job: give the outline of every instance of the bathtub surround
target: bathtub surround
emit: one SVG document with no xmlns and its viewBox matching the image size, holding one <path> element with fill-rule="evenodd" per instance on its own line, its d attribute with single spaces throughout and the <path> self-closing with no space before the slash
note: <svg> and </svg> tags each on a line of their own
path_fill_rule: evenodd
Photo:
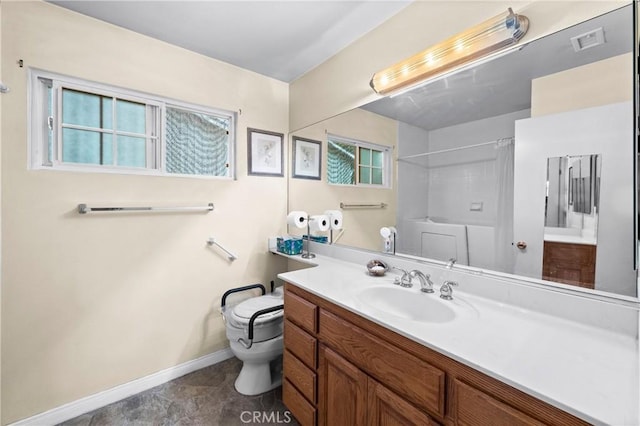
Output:
<svg viewBox="0 0 640 426">
<path fill-rule="evenodd" d="M 501 178 L 506 171 L 500 164 L 507 165 L 507 161 L 497 161 L 502 158 L 498 143 L 464 149 L 471 145 L 511 138 L 515 136 L 515 122 L 530 115 L 529 109 L 429 131 L 399 121 L 399 157 L 403 157 L 454 148 L 462 149 L 398 162 L 398 214 L 397 221 L 400 235 L 398 252 L 418 256 L 446 260 L 451 257 L 457 258 L 459 263 L 495 270 L 498 263 L 495 250 L 496 228 L 503 213 L 497 207 L 500 196 L 506 189 Z M 452 252 L 430 253 L 434 241 L 422 241 L 423 228 L 427 228 L 426 233 L 440 239 L 448 237 L 447 241 L 452 248 Z M 512 264 L 506 259 L 507 253 L 502 253 L 500 263 L 508 267 Z M 427 217 L 438 224 L 428 224 Z"/>
</svg>

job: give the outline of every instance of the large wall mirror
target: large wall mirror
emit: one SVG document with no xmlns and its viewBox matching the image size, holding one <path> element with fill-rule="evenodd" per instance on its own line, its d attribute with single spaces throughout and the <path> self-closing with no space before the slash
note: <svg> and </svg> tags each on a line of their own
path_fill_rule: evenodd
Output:
<svg viewBox="0 0 640 426">
<path fill-rule="evenodd" d="M 635 217 L 634 68 L 634 9 L 629 5 L 524 45 L 510 53 L 397 96 L 384 98 L 292 133 L 290 140 L 295 136 L 322 143 L 322 163 L 320 180 L 289 178 L 289 208 L 316 214 L 343 206 L 344 228 L 336 243 L 380 252 L 390 247 L 379 234 L 382 227 L 397 229 L 396 255 L 444 261 L 454 258 L 459 265 L 539 279 L 553 285 L 568 285 L 637 298 Z"/>
</svg>

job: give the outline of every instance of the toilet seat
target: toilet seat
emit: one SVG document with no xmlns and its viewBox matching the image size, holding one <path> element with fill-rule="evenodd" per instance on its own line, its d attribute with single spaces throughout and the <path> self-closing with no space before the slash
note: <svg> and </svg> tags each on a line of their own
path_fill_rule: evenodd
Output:
<svg viewBox="0 0 640 426">
<path fill-rule="evenodd" d="M 248 325 L 251 317 L 258 311 L 280 305 L 283 303 L 283 298 L 271 295 L 265 295 L 248 299 L 233 307 L 231 313 L 231 318 L 238 324 L 244 326 Z M 268 313 L 258 316 L 254 322 L 254 326 L 259 326 L 279 318 L 282 318 L 283 314 L 283 310 L 280 310 Z"/>
<path fill-rule="evenodd" d="M 228 338 L 233 341 L 237 341 L 240 339 L 248 340 L 249 323 L 251 316 L 260 310 L 281 305 L 283 304 L 283 298 L 281 294 L 270 294 L 245 300 L 237 305 L 228 308 L 224 314 L 226 321 L 226 333 Z M 272 339 L 282 334 L 284 318 L 282 308 L 280 310 L 264 314 L 256 318 L 253 325 L 254 334 L 253 341 L 260 342 Z"/>
</svg>

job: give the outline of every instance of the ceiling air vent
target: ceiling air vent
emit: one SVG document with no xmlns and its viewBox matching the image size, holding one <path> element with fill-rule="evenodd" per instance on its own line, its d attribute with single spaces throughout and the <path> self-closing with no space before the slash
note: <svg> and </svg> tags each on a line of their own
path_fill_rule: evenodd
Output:
<svg viewBox="0 0 640 426">
<path fill-rule="evenodd" d="M 591 31 L 571 38 L 571 42 L 574 49 L 577 52 L 593 47 L 600 45 L 605 43 L 604 32 L 602 27 L 600 27 Z"/>
</svg>

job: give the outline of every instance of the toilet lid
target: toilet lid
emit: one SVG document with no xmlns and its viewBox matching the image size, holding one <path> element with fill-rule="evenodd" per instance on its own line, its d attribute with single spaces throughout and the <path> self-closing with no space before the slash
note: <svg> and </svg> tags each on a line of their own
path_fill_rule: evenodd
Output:
<svg viewBox="0 0 640 426">
<path fill-rule="evenodd" d="M 248 323 L 252 315 L 260 310 L 269 308 L 283 304 L 283 298 L 270 295 L 266 295 L 248 299 L 233 307 L 232 316 L 239 322 Z M 254 324 L 264 323 L 283 316 L 283 309 L 261 315 L 255 320 Z"/>
</svg>

